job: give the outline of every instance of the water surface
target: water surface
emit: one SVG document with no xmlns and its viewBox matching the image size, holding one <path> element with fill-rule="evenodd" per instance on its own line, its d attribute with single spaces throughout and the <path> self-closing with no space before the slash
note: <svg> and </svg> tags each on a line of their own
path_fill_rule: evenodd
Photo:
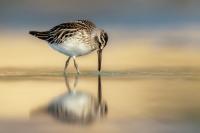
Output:
<svg viewBox="0 0 200 133">
<path fill-rule="evenodd" d="M 183 68 L 179 69 L 154 68 L 150 69 L 137 69 L 125 72 L 101 72 L 102 99 L 106 101 L 108 108 L 108 112 L 107 116 L 101 119 L 97 119 L 88 125 L 65 123 L 56 119 L 44 111 L 40 113 L 33 114 L 34 111 L 45 108 L 52 100 L 68 91 L 65 83 L 65 79 L 61 71 L 36 71 L 32 72 L 23 70 L 3 71 L 0 76 L 0 102 L 1 106 L 0 113 L 0 131 L 7 132 L 13 132 L 17 130 L 20 132 L 32 131 L 33 132 L 64 132 L 68 131 L 75 132 L 100 132 L 104 131 L 111 132 L 161 132 L 166 132 L 168 131 L 186 133 L 188 132 L 195 133 L 200 131 L 199 125 L 200 123 L 200 92 L 199 87 L 200 73 L 199 69 L 191 69 Z M 94 97 L 98 98 L 98 77 L 96 72 L 81 72 L 77 85 L 74 89 L 88 94 Z M 74 73 L 69 73 L 69 81 L 70 85 L 73 85 L 74 79 L 73 80 Z"/>
</svg>

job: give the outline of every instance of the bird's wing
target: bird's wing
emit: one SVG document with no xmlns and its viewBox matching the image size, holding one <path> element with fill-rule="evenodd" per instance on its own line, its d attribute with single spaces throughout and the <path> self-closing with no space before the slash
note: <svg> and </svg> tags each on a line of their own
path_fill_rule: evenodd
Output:
<svg viewBox="0 0 200 133">
<path fill-rule="evenodd" d="M 78 33 L 76 32 L 82 31 L 80 30 L 85 30 L 86 32 L 90 32 L 91 34 L 92 29 L 95 28 L 95 25 L 91 22 L 87 20 L 77 20 L 77 21 L 66 23 L 64 23 L 54 27 L 50 30 L 49 29 L 48 38 L 45 40 L 48 41 L 50 43 L 54 43 L 59 44 L 63 42 L 68 38 L 72 37 Z"/>
</svg>

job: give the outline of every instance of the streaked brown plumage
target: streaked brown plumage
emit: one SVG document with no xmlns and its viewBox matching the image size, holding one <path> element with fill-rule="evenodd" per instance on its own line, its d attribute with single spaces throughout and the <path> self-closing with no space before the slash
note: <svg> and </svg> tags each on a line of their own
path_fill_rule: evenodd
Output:
<svg viewBox="0 0 200 133">
<path fill-rule="evenodd" d="M 96 27 L 95 24 L 90 21 L 86 20 L 79 20 L 75 21 L 61 24 L 54 27 L 48 31 L 39 32 L 37 31 L 32 31 L 28 32 L 32 35 L 35 36 L 40 39 L 47 41 L 50 47 L 70 57 L 68 59 L 66 62 L 65 67 L 65 71 L 72 56 L 74 60 L 74 64 L 78 73 L 79 73 L 79 70 L 77 64 L 75 60 L 76 57 L 88 54 L 95 50 L 99 51 L 98 52 L 99 62 L 98 69 L 100 72 L 101 66 L 101 54 L 103 49 L 106 45 L 108 40 L 108 36 L 107 33 L 103 30 Z"/>
</svg>

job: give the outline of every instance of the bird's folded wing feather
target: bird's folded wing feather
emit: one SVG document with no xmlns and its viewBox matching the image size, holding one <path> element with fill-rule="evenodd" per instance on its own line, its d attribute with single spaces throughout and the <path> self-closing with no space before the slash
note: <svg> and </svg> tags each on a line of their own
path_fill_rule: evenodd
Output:
<svg viewBox="0 0 200 133">
<path fill-rule="evenodd" d="M 48 41 L 50 43 L 54 43 L 59 44 L 63 42 L 68 38 L 73 37 L 77 32 L 81 30 L 85 30 L 87 32 L 91 32 L 92 29 L 95 28 L 95 25 L 91 22 L 87 20 L 79 20 L 74 22 L 68 23 L 64 23 L 54 27 L 50 30 L 49 30 L 48 34 L 48 38 L 45 40 Z"/>
</svg>

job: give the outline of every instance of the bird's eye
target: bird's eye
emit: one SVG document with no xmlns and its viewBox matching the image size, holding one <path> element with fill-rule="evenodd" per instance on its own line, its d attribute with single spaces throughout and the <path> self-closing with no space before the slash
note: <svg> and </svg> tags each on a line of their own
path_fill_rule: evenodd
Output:
<svg viewBox="0 0 200 133">
<path fill-rule="evenodd" d="M 104 39 L 107 44 L 108 38 L 108 37 L 107 33 L 104 33 Z"/>
</svg>

